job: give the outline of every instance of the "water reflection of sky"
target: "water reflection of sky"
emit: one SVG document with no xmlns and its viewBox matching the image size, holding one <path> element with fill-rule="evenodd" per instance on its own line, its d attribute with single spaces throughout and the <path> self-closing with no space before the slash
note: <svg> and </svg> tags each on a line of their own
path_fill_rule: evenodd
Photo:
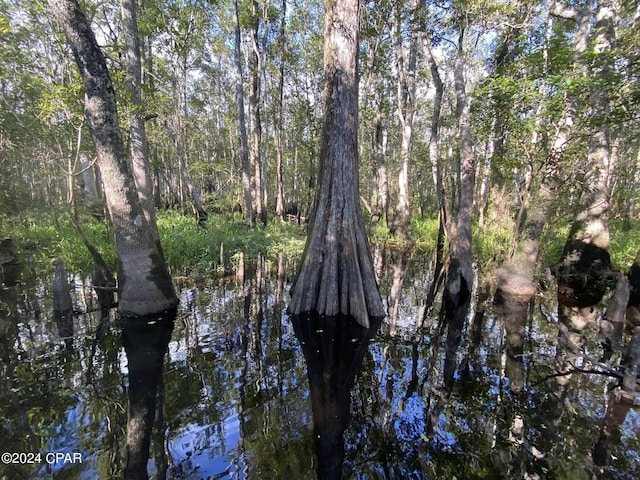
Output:
<svg viewBox="0 0 640 480">
<path fill-rule="evenodd" d="M 605 394 L 611 379 L 595 375 L 573 375 L 557 412 L 545 411 L 554 385 L 543 377 L 553 372 L 558 332 L 555 300 L 543 297 L 528 325 L 520 364 L 508 365 L 505 356 L 505 325 L 502 317 L 489 306 L 485 314 L 480 344 L 471 349 L 468 328 L 455 355 L 457 366 L 453 389 L 445 399 L 442 393 L 444 361 L 444 339 L 437 331 L 437 317 L 429 318 L 423 331 L 419 329 L 420 302 L 428 284 L 428 274 L 410 273 L 406 278 L 397 321 L 392 329 L 386 322 L 374 339 L 352 391 L 352 420 L 346 432 L 345 475 L 349 478 L 377 478 L 388 474 L 400 478 L 466 478 L 472 470 L 493 478 L 518 478 L 508 473 L 520 460 L 509 433 L 514 415 L 521 415 L 525 424 L 524 453 L 548 440 L 548 464 L 558 478 L 584 478 L 591 464 L 591 452 L 599 437 L 608 402 Z M 312 478 L 314 470 L 311 412 L 305 362 L 275 279 L 254 277 L 241 284 L 216 282 L 182 288 L 181 306 L 165 360 L 166 442 L 171 478 Z M 121 344 L 119 324 L 111 319 L 107 338 L 96 342 L 97 314 L 75 316 L 74 352 L 67 352 L 52 318 L 48 289 L 40 285 L 20 294 L 11 314 L 19 317 L 3 367 L 12 374 L 2 387 L 3 434 L 19 449 L 31 448 L 26 440 L 30 428 L 44 449 L 85 453 L 81 466 L 53 466 L 54 473 L 64 473 L 65 478 L 105 478 L 123 468 L 124 429 L 126 425 L 127 360 Z M 637 478 L 640 465 L 640 413 L 632 407 L 620 427 L 620 441 L 611 447 L 611 463 L 602 478 Z M 524 378 L 524 393 L 514 392 L 508 368 L 519 368 Z M 599 349 L 593 331 L 587 333 L 586 350 L 595 357 Z M 73 297 L 79 309 L 86 309 L 86 294 L 76 289 Z M 552 422 L 557 424 L 554 438 L 543 438 Z M 434 422 L 433 436 L 427 436 L 428 422 Z M 45 475 L 44 467 L 25 473 Z M 148 471 L 156 471 L 152 453 Z"/>
</svg>

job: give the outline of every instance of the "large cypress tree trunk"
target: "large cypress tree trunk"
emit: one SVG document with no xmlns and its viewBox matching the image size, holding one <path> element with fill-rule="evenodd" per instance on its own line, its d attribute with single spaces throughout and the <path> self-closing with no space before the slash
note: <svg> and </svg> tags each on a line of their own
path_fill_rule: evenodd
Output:
<svg viewBox="0 0 640 480">
<path fill-rule="evenodd" d="M 325 72 L 324 115 L 319 164 L 319 186 L 316 196 L 313 220 L 302 262 L 302 266 L 293 288 L 289 312 L 295 314 L 316 310 L 320 315 L 333 316 L 340 314 L 353 316 L 358 323 L 368 328 L 370 317 L 384 317 L 384 309 L 378 290 L 369 246 L 361 214 L 359 189 L 357 136 L 358 130 L 358 82 L 357 69 L 360 8 L 358 0 L 327 0 L 325 22 L 324 64 Z"/>
<path fill-rule="evenodd" d="M 114 227 L 116 247 L 118 255 L 119 313 L 124 316 L 146 315 L 161 312 L 175 307 L 178 301 L 157 237 L 146 218 L 138 196 L 133 177 L 130 171 L 118 122 L 115 93 L 108 72 L 104 56 L 98 46 L 88 21 L 76 0 L 49 0 L 53 15 L 67 37 L 80 71 L 85 90 L 85 113 L 92 136 L 105 192 L 108 210 Z"/>
</svg>

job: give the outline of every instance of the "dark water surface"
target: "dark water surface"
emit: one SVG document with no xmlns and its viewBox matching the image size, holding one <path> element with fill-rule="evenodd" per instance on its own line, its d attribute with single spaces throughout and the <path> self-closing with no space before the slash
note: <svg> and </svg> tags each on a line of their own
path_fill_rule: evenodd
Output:
<svg viewBox="0 0 640 480">
<path fill-rule="evenodd" d="M 137 392 L 159 392 L 164 416 L 151 414 L 154 424 L 148 470 L 153 476 L 166 471 L 168 479 L 315 479 L 318 461 L 329 464 L 344 422 L 344 478 L 368 479 L 556 478 L 561 479 L 640 478 L 640 418 L 634 399 L 620 395 L 613 376 L 581 372 L 551 376 L 568 368 L 599 372 L 600 348 L 595 337 L 602 306 L 594 306 L 582 339 L 586 345 L 578 353 L 557 340 L 560 323 L 553 289 L 532 304 L 498 308 L 486 294 L 475 294 L 460 339 L 448 331 L 437 299 L 432 310 L 423 305 L 432 280 L 428 262 L 414 258 L 407 270 L 401 265 L 385 267 L 380 286 L 391 311 L 369 344 L 345 324 L 296 324 L 285 312 L 291 275 L 264 261 L 242 278 L 197 281 L 177 278 L 182 300 L 173 328 L 165 329 L 168 343 L 163 375 L 154 380 L 151 366 L 153 353 L 139 330 L 124 334 L 125 340 L 148 350 L 125 351 L 122 321 L 96 312 L 75 315 L 69 320 L 54 317 L 50 280 L 23 283 L 0 291 L 0 451 L 21 453 L 68 453 L 56 463 L 38 462 L 0 464 L 0 479 L 43 478 L 77 479 L 122 478 L 125 469 L 130 382 L 137 382 Z M 84 312 L 95 307 L 91 292 L 78 286 L 72 291 L 75 310 Z M 355 374 L 350 405 L 344 405 L 344 388 Z M 306 335 L 304 352 L 296 335 Z M 79 452 L 83 462 L 72 461 Z"/>
</svg>

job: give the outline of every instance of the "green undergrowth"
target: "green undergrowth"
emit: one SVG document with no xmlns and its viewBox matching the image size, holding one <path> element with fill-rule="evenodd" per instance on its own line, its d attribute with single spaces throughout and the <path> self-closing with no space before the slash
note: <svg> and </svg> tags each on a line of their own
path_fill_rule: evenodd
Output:
<svg viewBox="0 0 640 480">
<path fill-rule="evenodd" d="M 234 267 L 241 253 L 247 263 L 261 255 L 272 261 L 282 253 L 287 260 L 300 258 L 305 240 L 304 228 L 294 224 L 281 224 L 276 220 L 251 228 L 243 224 L 239 215 L 210 215 L 205 228 L 198 226 L 193 216 L 186 216 L 176 211 L 159 211 L 158 216 L 158 225 L 165 257 L 174 275 L 208 275 L 226 272 Z M 22 260 L 40 275 L 53 272 L 55 258 L 62 258 L 68 270 L 86 276 L 93 270 L 93 262 L 90 254 L 65 213 L 55 216 L 50 212 L 23 213 L 20 217 L 0 216 L 0 238 L 13 238 Z M 114 271 L 117 263 L 112 231 L 104 222 L 87 215 L 80 215 L 80 221 L 83 231 Z"/>
<path fill-rule="evenodd" d="M 242 253 L 245 262 L 251 262 L 260 255 L 273 262 L 281 253 L 289 263 L 300 260 L 304 248 L 306 229 L 295 224 L 282 224 L 276 220 L 251 228 L 244 224 L 239 214 L 211 214 L 205 227 L 199 227 L 193 217 L 172 210 L 158 212 L 158 223 L 166 259 L 174 275 L 195 275 L 202 276 L 228 273 L 236 267 Z M 93 269 L 92 258 L 65 213 L 34 211 L 15 216 L 0 215 L 0 238 L 13 238 L 23 262 L 41 275 L 52 273 L 56 257 L 62 258 L 70 271 L 87 276 Z M 482 228 L 474 227 L 473 249 L 474 259 L 484 271 L 499 266 L 508 258 L 513 242 L 513 227 L 507 222 L 489 222 Z M 625 224 L 621 219 L 610 222 L 611 234 L 611 255 L 613 268 L 627 270 L 640 249 L 640 220 Z M 115 271 L 116 255 L 113 243 L 113 233 L 106 223 L 88 215 L 80 215 L 80 221 L 84 232 Z M 439 223 L 436 218 L 413 217 L 411 221 L 411 229 L 414 240 L 414 255 L 431 255 L 435 253 Z M 546 230 L 541 243 L 542 264 L 548 267 L 559 260 L 571 225 L 567 222 L 558 222 Z M 406 241 L 393 235 L 385 224 L 380 222 L 369 231 L 372 241 L 393 248 L 404 248 Z"/>
<path fill-rule="evenodd" d="M 66 214 L 55 215 L 49 211 L 31 211 L 22 213 L 19 217 L 7 216 L 0 216 L 0 238 L 13 238 L 21 260 L 39 275 L 53 273 L 55 259 L 62 258 L 68 270 L 87 276 L 93 269 L 93 261 L 88 250 L 75 230 Z M 82 229 L 87 237 L 100 253 L 108 264 L 115 270 L 116 262 L 116 256 L 111 233 L 103 222 L 99 221 L 92 217 L 81 216 L 80 220 Z"/>
<path fill-rule="evenodd" d="M 611 257 L 613 268 L 626 271 L 632 264 L 640 248 L 640 221 L 632 221 L 627 224 L 621 219 L 616 219 L 610 222 L 611 236 Z"/>
<path fill-rule="evenodd" d="M 167 262 L 174 272 L 189 273 L 204 275 L 215 272 L 222 273 L 234 268 L 240 254 L 249 261 L 261 255 L 273 261 L 282 253 L 287 260 L 297 260 L 302 254 L 305 241 L 304 229 L 296 224 L 282 223 L 275 220 L 269 222 L 265 225 L 259 224 L 252 228 L 243 223 L 239 215 L 209 215 L 206 227 L 199 227 L 193 217 L 188 217 L 176 212 L 169 211 L 159 214 L 158 225 Z"/>
<path fill-rule="evenodd" d="M 482 227 L 475 224 L 473 228 L 473 250 L 474 258 L 480 265 L 481 271 L 501 266 L 509 257 L 513 243 L 513 226 L 511 222 L 503 222 L 491 222 Z M 617 270 L 627 270 L 634 260 L 640 248 L 640 220 L 625 223 L 622 219 L 615 219 L 610 222 L 610 250 L 612 267 Z M 569 221 L 559 221 L 545 230 L 540 246 L 543 266 L 549 266 L 559 261 L 567 239 L 571 225 Z M 412 218 L 411 229 L 415 242 L 415 254 L 431 254 L 435 252 L 438 228 L 438 220 L 429 218 Z M 385 240 L 388 245 L 392 244 L 393 236 L 387 232 L 386 238 L 381 227 L 373 231 L 374 241 Z"/>
</svg>

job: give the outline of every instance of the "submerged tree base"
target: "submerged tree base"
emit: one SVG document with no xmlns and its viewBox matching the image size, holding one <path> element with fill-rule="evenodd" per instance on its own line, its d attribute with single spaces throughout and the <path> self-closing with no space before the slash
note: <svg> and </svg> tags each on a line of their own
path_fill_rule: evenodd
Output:
<svg viewBox="0 0 640 480">
<path fill-rule="evenodd" d="M 305 252 L 301 269 L 292 291 L 292 299 L 288 309 L 289 313 L 296 315 L 308 312 L 316 312 L 321 315 L 330 317 L 338 315 L 352 316 L 363 327 L 368 328 L 370 324 L 369 318 L 381 318 L 386 315 L 379 293 L 367 238 L 360 220 L 345 221 L 341 217 L 338 221 L 316 222 Z"/>
<path fill-rule="evenodd" d="M 358 74 L 357 70 L 360 5 L 356 0 L 329 2 L 325 14 L 324 70 L 325 74 L 324 93 L 325 97 L 319 166 L 319 180 L 312 224 L 298 277 L 292 290 L 292 299 L 288 311 L 294 315 L 312 311 L 325 316 L 350 315 L 362 326 L 369 328 L 369 317 L 385 317 L 384 309 L 379 293 L 372 260 L 361 214 L 358 169 Z"/>
</svg>

